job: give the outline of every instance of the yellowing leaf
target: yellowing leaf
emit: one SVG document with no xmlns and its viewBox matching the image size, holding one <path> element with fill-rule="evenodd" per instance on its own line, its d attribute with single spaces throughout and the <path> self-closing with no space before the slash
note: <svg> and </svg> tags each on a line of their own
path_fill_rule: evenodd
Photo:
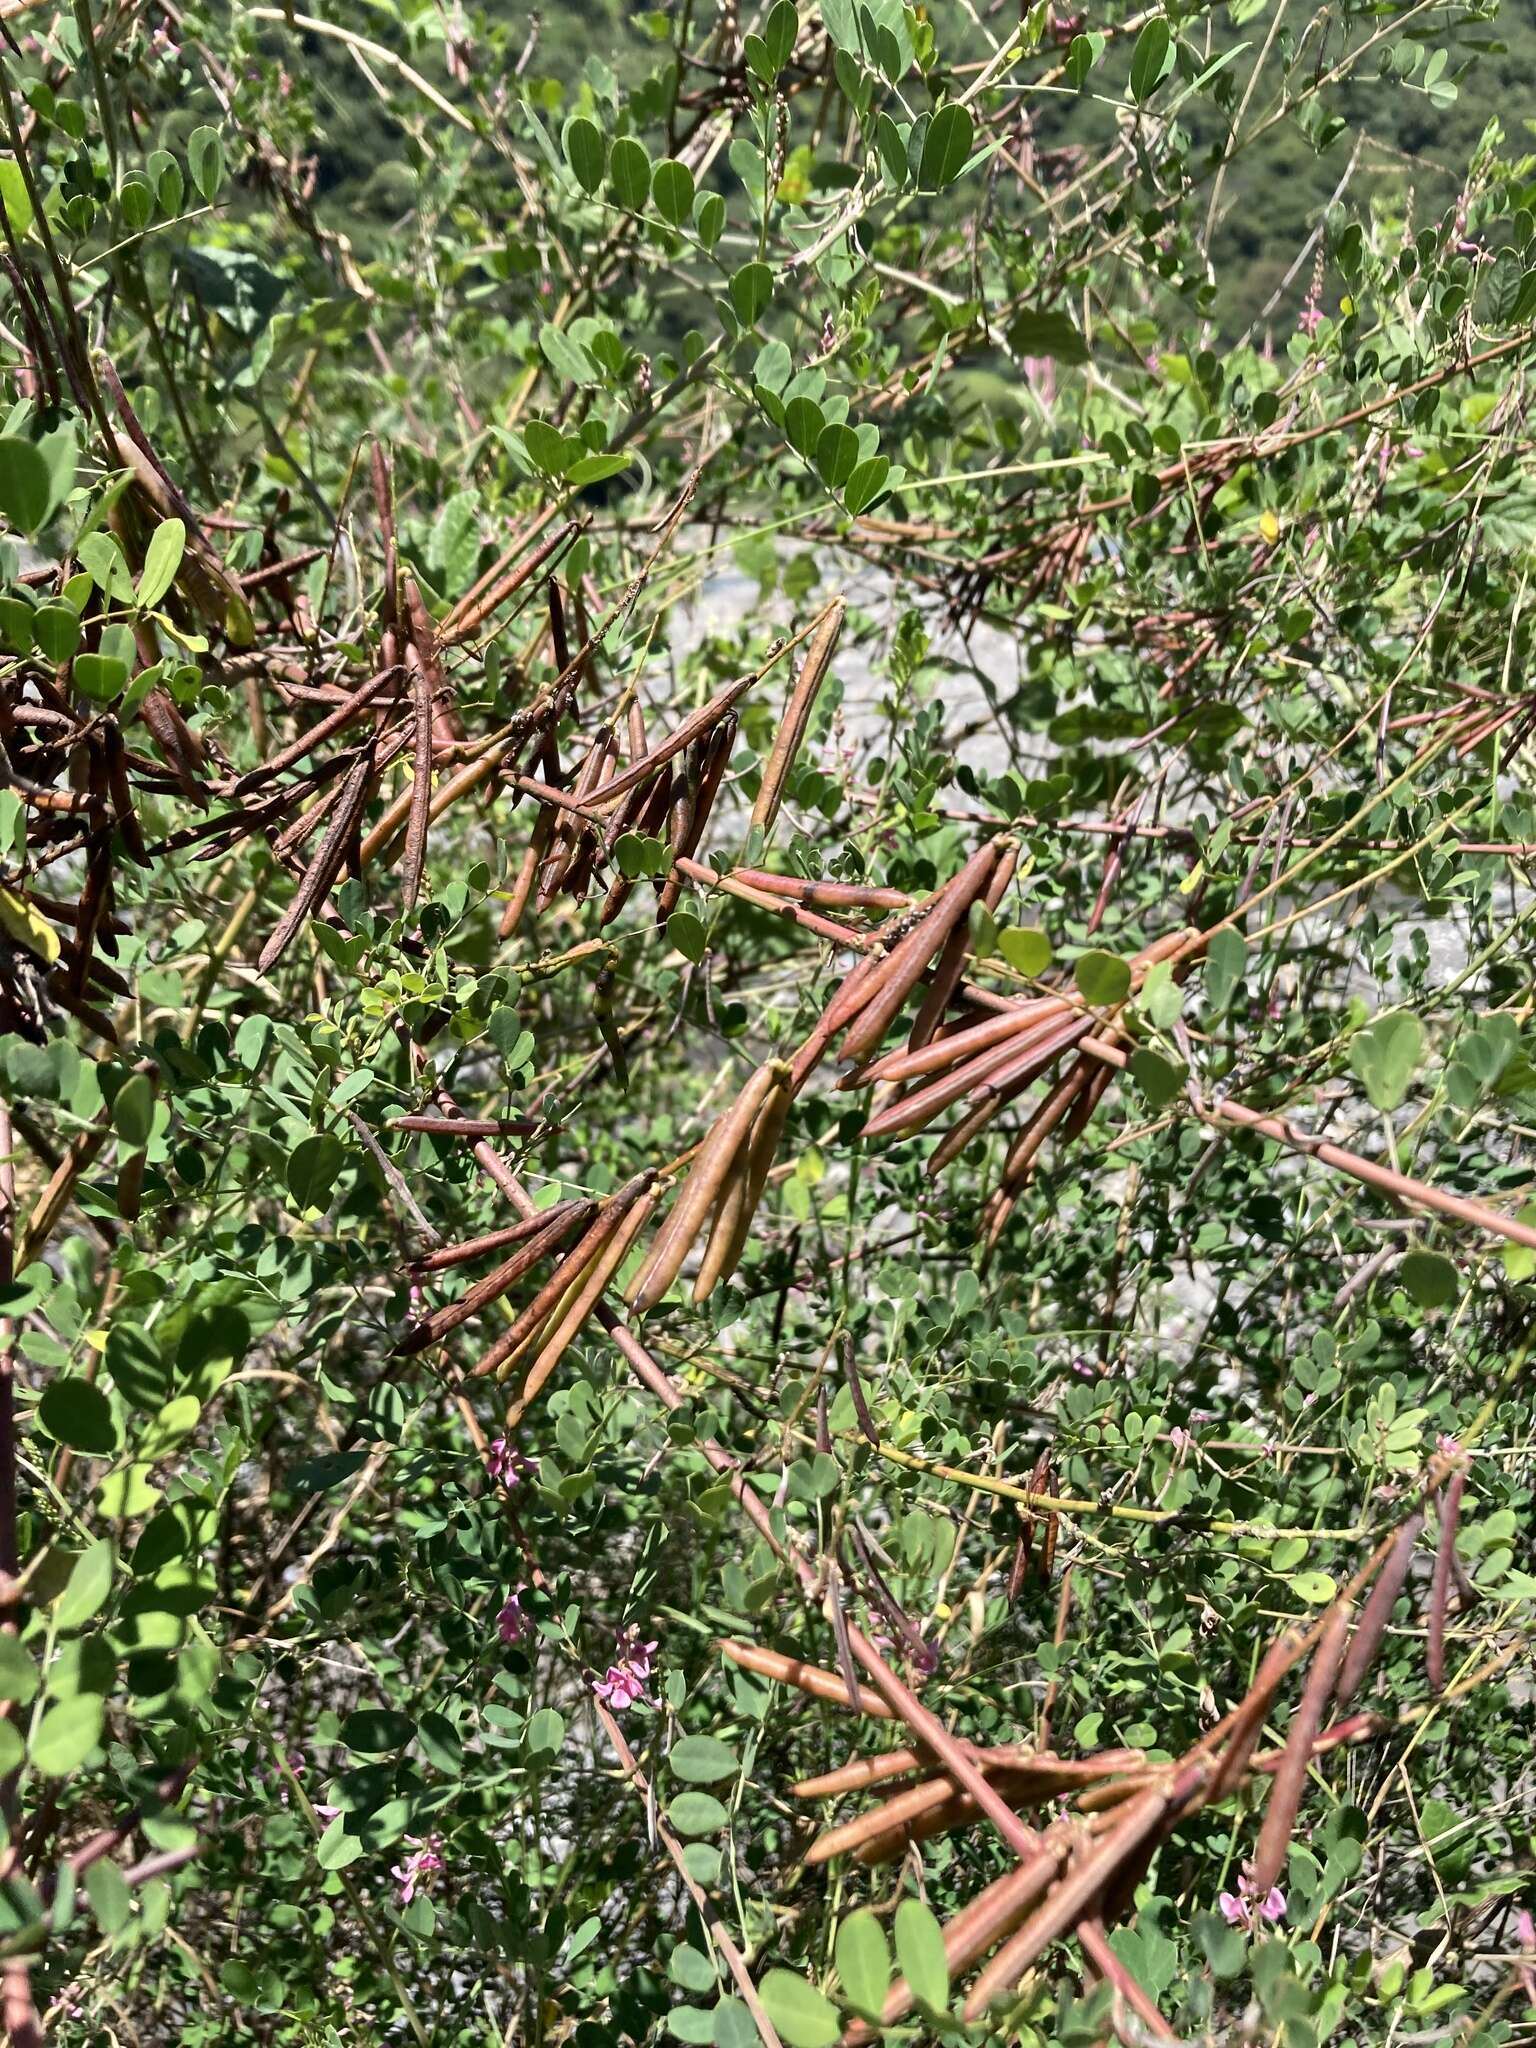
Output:
<svg viewBox="0 0 1536 2048">
<path fill-rule="evenodd" d="M 22 898 L 7 889 L 0 888 L 0 924 L 11 937 L 51 967 L 60 957 L 60 941 L 52 926 Z"/>
</svg>

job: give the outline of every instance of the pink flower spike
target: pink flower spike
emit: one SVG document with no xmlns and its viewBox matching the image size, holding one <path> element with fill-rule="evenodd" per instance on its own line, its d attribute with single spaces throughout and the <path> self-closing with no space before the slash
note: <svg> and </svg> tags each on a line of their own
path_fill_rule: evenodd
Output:
<svg viewBox="0 0 1536 2048">
<path fill-rule="evenodd" d="M 621 1712 L 645 1698 L 645 1683 L 652 1674 L 653 1658 L 659 1644 L 654 1640 L 642 1644 L 638 1627 L 630 1623 L 621 1631 L 616 1646 L 617 1655 L 603 1679 L 593 1681 L 594 1695 L 614 1712 Z"/>
<path fill-rule="evenodd" d="M 489 1446 L 486 1461 L 486 1470 L 490 1479 L 510 1491 L 524 1479 L 532 1476 L 538 1469 L 535 1461 L 524 1456 L 503 1437 L 495 1439 Z"/>
<path fill-rule="evenodd" d="M 520 1588 L 511 1593 L 503 1605 L 497 1617 L 497 1628 L 502 1641 L 510 1645 L 518 1643 L 528 1635 L 532 1628 L 532 1619 L 521 1607 L 521 1592 L 526 1589 Z"/>
<path fill-rule="evenodd" d="M 432 1875 L 446 1868 L 438 1851 L 438 1838 L 434 1838 L 415 1848 L 400 1865 L 392 1868 L 391 1874 L 399 1885 L 399 1904 L 403 1907 L 410 1905 L 418 1892 Z"/>
</svg>

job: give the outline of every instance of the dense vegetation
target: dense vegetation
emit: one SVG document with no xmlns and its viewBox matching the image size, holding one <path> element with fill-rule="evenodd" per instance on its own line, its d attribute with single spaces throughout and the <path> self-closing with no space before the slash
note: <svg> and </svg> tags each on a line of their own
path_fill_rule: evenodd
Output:
<svg viewBox="0 0 1536 2048">
<path fill-rule="evenodd" d="M 592 11 L 74 3 L 1 22 L 0 925 L 0 2011 L 14 2043 L 860 2043 L 871 2040 L 1518 2044 L 1536 2021 L 1530 1770 L 1536 1077 L 1528 373 L 1536 305 L 1536 169 L 1518 120 L 1536 29 L 1470 0 L 1007 9 L 862 0 Z"/>
</svg>

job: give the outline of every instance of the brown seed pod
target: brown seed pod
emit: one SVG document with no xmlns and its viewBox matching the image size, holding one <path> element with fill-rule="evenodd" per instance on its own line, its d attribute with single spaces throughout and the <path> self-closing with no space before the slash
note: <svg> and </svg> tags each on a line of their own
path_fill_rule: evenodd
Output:
<svg viewBox="0 0 1536 2048">
<path fill-rule="evenodd" d="M 454 1245 L 441 1247 L 410 1262 L 413 1274 L 423 1275 L 451 1269 L 496 1251 L 506 1250 L 523 1243 L 544 1230 L 559 1217 L 595 1207 L 584 1199 L 568 1199 L 531 1215 L 518 1223 Z"/>
<path fill-rule="evenodd" d="M 258 960 L 258 971 L 265 973 L 280 960 L 304 923 L 322 906 L 339 872 L 352 830 L 365 808 L 374 771 L 371 742 L 352 768 L 341 787 L 329 827 L 285 914 L 264 946 Z"/>
<path fill-rule="evenodd" d="M 433 730 L 436 663 L 430 621 L 413 580 L 405 579 L 404 593 L 409 629 L 404 651 L 413 698 L 413 747 L 412 780 L 402 876 L 402 899 L 407 915 L 416 907 L 423 875 L 432 796 Z"/>
<path fill-rule="evenodd" d="M 1044 1020 L 1063 1016 L 1072 1007 L 1064 996 L 1048 996 L 1027 1001 L 933 1040 L 921 1048 L 891 1053 L 863 1068 L 840 1077 L 837 1086 L 845 1090 L 883 1082 L 901 1082 L 946 1069 L 999 1046 L 1028 1029 L 1037 1029 Z"/>
<path fill-rule="evenodd" d="M 1386 1632 L 1395 1603 L 1407 1579 L 1424 1516 L 1422 1508 L 1417 1510 L 1403 1523 L 1379 1571 L 1360 1618 L 1359 1626 L 1342 1661 L 1335 1694 L 1339 1707 L 1347 1707 L 1367 1677 Z"/>
<path fill-rule="evenodd" d="M 940 954 L 908 1039 L 908 1052 L 920 1051 L 932 1041 L 962 977 L 971 948 L 970 914 L 969 907 L 966 916 L 955 924 Z M 979 894 L 977 900 L 985 902 L 990 898 L 993 882 L 1000 866 L 1016 858 L 1016 851 L 1010 842 L 998 842 L 994 845 L 985 888 Z"/>
<path fill-rule="evenodd" d="M 504 1295 L 596 1212 L 596 1202 L 587 1202 L 548 1214 L 541 1229 L 517 1247 L 512 1256 L 471 1287 L 459 1300 L 439 1309 L 407 1332 L 395 1347 L 398 1354 L 411 1356 L 445 1337 Z"/>
<path fill-rule="evenodd" d="M 743 1668 L 776 1682 L 789 1685 L 813 1697 L 846 1707 L 878 1719 L 893 1719 L 893 1711 L 879 1694 L 861 1687 L 851 1697 L 844 1680 L 835 1673 L 793 1657 L 758 1646 L 720 1639 L 716 1646 L 729 1658 Z"/>
<path fill-rule="evenodd" d="M 977 850 L 934 900 L 931 908 L 893 949 L 843 1041 L 839 1056 L 856 1059 L 867 1057 L 878 1046 L 924 970 L 944 946 L 955 926 L 968 915 L 972 902 L 982 893 L 998 856 L 994 842 Z"/>
<path fill-rule="evenodd" d="M 786 897 L 811 907 L 833 910 L 867 909 L 904 910 L 910 906 L 910 898 L 902 892 L 888 888 L 795 877 L 742 866 L 731 871 L 731 878 L 763 893 Z"/>
<path fill-rule="evenodd" d="M 1348 1599 L 1339 1599 L 1330 1611 L 1316 1650 L 1299 1705 L 1292 1719 L 1274 1781 L 1253 1861 L 1251 1881 L 1256 1896 L 1265 1897 L 1281 1877 L 1317 1735 L 1334 1687 L 1348 1634 L 1352 1606 Z"/>
<path fill-rule="evenodd" d="M 980 2018 L 999 1995 L 1012 1987 L 1045 1947 L 1075 1926 L 1124 1863 L 1162 1826 L 1171 1804 L 1171 1786 L 1150 1788 L 1122 1810 L 1114 1826 L 1068 1868 L 1031 1917 L 1012 1935 L 978 1977 L 966 2001 L 963 2015 L 969 2023 Z"/>
<path fill-rule="evenodd" d="M 579 1281 L 620 1226 L 630 1209 L 650 1190 L 656 1178 L 654 1169 L 647 1169 L 630 1180 L 603 1202 L 586 1230 L 510 1326 L 475 1365 L 470 1376 L 502 1375 L 537 1339 L 572 1287 Z"/>
<path fill-rule="evenodd" d="M 1467 1477 L 1466 1467 L 1453 1473 L 1439 1497 L 1440 1530 L 1429 1607 L 1427 1637 L 1427 1676 L 1430 1690 L 1437 1695 L 1443 1690 L 1445 1674 L 1445 1637 L 1449 1594 L 1455 1559 L 1455 1545 L 1461 1505 Z"/>
<path fill-rule="evenodd" d="M 702 1303 L 720 1280 L 729 1278 L 740 1261 L 792 1104 L 787 1070 L 770 1089 L 753 1123 L 749 1140 L 720 1198 L 693 1292 L 694 1303 Z"/>
<path fill-rule="evenodd" d="M 729 763 L 739 724 L 735 712 L 729 713 L 694 751 L 698 759 L 687 816 L 680 832 L 674 835 L 672 845 L 673 867 L 661 890 L 656 913 L 657 925 L 664 928 L 681 892 L 683 877 L 678 864 L 693 857 L 710 817 Z"/>
<path fill-rule="evenodd" d="M 547 1323 L 538 1352 L 529 1368 L 519 1393 L 508 1409 L 507 1424 L 510 1430 L 520 1421 L 583 1328 L 630 1249 L 657 1199 L 656 1191 L 650 1188 L 635 1201 L 586 1271 Z"/>
<path fill-rule="evenodd" d="M 730 1109 L 718 1120 L 701 1147 L 671 1213 L 650 1254 L 625 1294 L 638 1313 L 645 1313 L 663 1297 L 675 1279 L 703 1225 L 767 1095 L 787 1076 L 783 1062 L 768 1061 L 753 1074 Z"/>
<path fill-rule="evenodd" d="M 808 642 L 805 658 L 785 708 L 754 805 L 751 823 L 766 835 L 770 832 L 783 798 L 784 790 L 813 713 L 815 703 L 840 637 L 845 613 L 844 600 L 837 598 Z"/>
</svg>

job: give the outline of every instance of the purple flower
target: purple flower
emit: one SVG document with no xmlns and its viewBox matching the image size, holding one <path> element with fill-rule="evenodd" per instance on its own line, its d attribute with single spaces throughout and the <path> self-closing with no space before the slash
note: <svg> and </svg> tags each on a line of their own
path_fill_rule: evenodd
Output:
<svg viewBox="0 0 1536 2048">
<path fill-rule="evenodd" d="M 533 1626 L 532 1619 L 521 1606 L 521 1595 L 525 1588 L 518 1588 L 509 1595 L 500 1610 L 497 1619 L 497 1628 L 502 1641 L 510 1645 L 518 1643 L 529 1634 Z"/>
<path fill-rule="evenodd" d="M 1192 1433 L 1182 1426 L 1174 1425 L 1168 1430 L 1168 1441 L 1175 1450 L 1182 1454 L 1193 1448 L 1194 1440 Z"/>
<path fill-rule="evenodd" d="M 659 1646 L 655 1640 L 643 1644 L 638 1626 L 630 1624 L 621 1631 L 616 1644 L 616 1654 L 603 1680 L 594 1680 L 593 1693 L 615 1712 L 621 1712 L 645 1698 L 645 1685 L 652 1673 L 654 1654 Z"/>
<path fill-rule="evenodd" d="M 1229 1925 L 1251 1931 L 1258 1921 L 1274 1924 L 1284 1919 L 1287 1909 L 1285 1896 L 1278 1886 L 1272 1887 L 1260 1901 L 1249 1876 L 1245 1873 L 1239 1877 L 1238 1893 L 1222 1892 L 1218 1899 L 1219 1910 Z"/>
<path fill-rule="evenodd" d="M 418 1845 L 404 1860 L 401 1865 L 393 1867 L 391 1871 L 399 1886 L 399 1903 L 401 1907 L 409 1906 L 431 1876 L 446 1867 L 438 1852 L 439 1840 L 434 1837 L 425 1843 Z"/>
<path fill-rule="evenodd" d="M 510 1491 L 524 1479 L 532 1476 L 538 1470 L 536 1461 L 523 1455 L 502 1436 L 491 1442 L 486 1459 L 486 1470 L 490 1479 Z"/>
<path fill-rule="evenodd" d="M 1311 339 L 1315 336 L 1325 317 L 1319 305 L 1309 300 L 1302 310 L 1298 319 L 1298 330 Z"/>
</svg>

